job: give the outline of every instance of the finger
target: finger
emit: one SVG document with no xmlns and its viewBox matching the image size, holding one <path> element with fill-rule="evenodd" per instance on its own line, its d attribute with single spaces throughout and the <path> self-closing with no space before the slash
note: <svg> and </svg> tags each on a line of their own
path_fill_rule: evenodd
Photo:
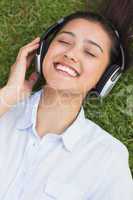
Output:
<svg viewBox="0 0 133 200">
<path fill-rule="evenodd" d="M 27 57 L 28 55 L 34 53 L 37 49 L 39 46 L 39 44 L 35 44 L 31 46 L 28 46 L 27 49 L 26 47 L 22 53 L 22 55 Z"/>
<path fill-rule="evenodd" d="M 23 47 L 25 47 L 30 46 L 40 42 L 40 37 L 35 38 L 33 41 L 32 41 Z"/>
<path fill-rule="evenodd" d="M 28 54 L 32 53 L 33 51 L 33 54 L 38 47 L 38 45 L 34 45 L 34 46 L 27 48 L 27 50 L 24 50 L 19 53 L 17 57 L 16 61 L 12 67 L 11 68 L 11 74 L 14 74 L 13 78 L 14 76 L 13 81 L 15 78 L 16 82 L 18 79 L 18 82 L 21 76 L 21 80 L 24 79 L 26 71 L 26 70 L 30 65 L 30 59 L 28 62 Z"/>
<path fill-rule="evenodd" d="M 34 52 L 39 46 L 38 42 L 37 44 L 34 44 L 34 45 L 21 48 L 21 49 L 17 57 L 17 60 L 19 60 L 28 56 L 28 54 Z"/>
<path fill-rule="evenodd" d="M 38 41 L 40 41 L 40 37 L 36 37 L 35 39 L 30 42 L 32 43 Z"/>
<path fill-rule="evenodd" d="M 32 54 L 31 52 L 27 59 L 27 65 L 26 67 L 27 69 L 30 65 L 34 57 L 35 57 L 36 52 L 35 50 Z"/>
</svg>

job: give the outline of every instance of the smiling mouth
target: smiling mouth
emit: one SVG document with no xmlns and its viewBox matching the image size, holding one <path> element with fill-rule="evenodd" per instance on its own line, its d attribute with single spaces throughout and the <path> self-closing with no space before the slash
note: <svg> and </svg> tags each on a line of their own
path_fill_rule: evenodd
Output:
<svg viewBox="0 0 133 200">
<path fill-rule="evenodd" d="M 80 74 L 74 69 L 72 67 L 65 65 L 64 65 L 58 62 L 57 62 L 55 63 L 54 64 L 54 69 L 58 72 L 66 76 L 73 77 L 73 78 L 78 77 L 79 77 Z"/>
</svg>

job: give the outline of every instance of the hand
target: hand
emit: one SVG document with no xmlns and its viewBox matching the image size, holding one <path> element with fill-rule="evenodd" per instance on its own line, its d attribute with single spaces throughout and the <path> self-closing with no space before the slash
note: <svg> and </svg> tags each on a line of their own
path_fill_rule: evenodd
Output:
<svg viewBox="0 0 133 200">
<path fill-rule="evenodd" d="M 9 78 L 5 87 L 5 91 L 8 93 L 7 95 L 9 99 L 9 102 L 16 103 L 16 102 L 21 100 L 28 96 L 31 93 L 32 89 L 38 78 L 38 77 L 37 73 L 34 72 L 30 75 L 29 80 L 25 80 L 25 77 L 26 71 L 29 67 L 35 55 L 36 51 L 39 46 L 40 39 L 38 36 L 37 38 L 20 49 L 18 55 L 16 59 L 16 61 L 11 67 Z"/>
</svg>

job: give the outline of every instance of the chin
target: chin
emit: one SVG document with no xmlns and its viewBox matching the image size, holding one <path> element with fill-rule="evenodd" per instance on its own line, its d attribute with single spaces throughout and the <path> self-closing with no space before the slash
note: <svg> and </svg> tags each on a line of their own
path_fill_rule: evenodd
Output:
<svg viewBox="0 0 133 200">
<path fill-rule="evenodd" d="M 72 84 L 68 84 L 68 82 L 58 81 L 60 80 L 56 81 L 47 80 L 46 83 L 47 87 L 49 87 L 57 91 L 62 91 L 67 92 L 65 91 L 72 93 L 78 93 L 79 95 L 79 91 L 78 88 L 73 87 L 75 86 L 72 87 Z"/>
</svg>

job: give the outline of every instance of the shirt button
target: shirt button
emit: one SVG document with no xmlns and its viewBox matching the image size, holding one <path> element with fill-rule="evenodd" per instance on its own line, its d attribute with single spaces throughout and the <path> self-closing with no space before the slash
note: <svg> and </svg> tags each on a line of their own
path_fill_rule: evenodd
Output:
<svg viewBox="0 0 133 200">
<path fill-rule="evenodd" d="M 33 147 L 38 149 L 39 147 L 39 143 L 38 145 L 35 141 L 33 144 Z"/>
</svg>

